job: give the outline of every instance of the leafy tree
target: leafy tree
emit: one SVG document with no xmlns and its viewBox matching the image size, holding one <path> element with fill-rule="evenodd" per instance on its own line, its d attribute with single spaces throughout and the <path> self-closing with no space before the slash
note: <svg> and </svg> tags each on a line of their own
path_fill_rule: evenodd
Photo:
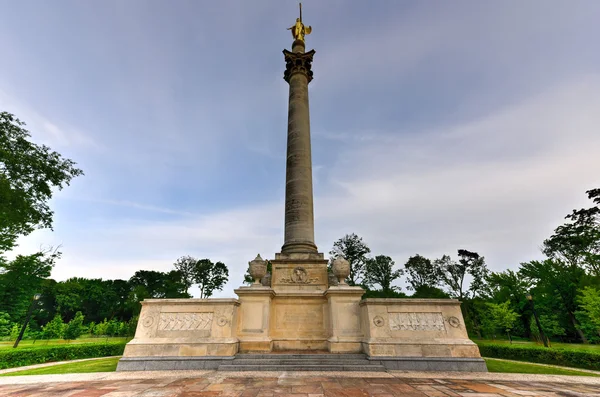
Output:
<svg viewBox="0 0 600 397">
<path fill-rule="evenodd" d="M 487 275 L 485 287 L 483 294 L 487 299 L 496 303 L 500 303 L 510 301 L 510 307 L 520 315 L 521 324 L 521 328 L 526 331 L 530 326 L 530 319 L 532 314 L 529 303 L 526 298 L 527 294 L 532 287 L 532 283 L 515 272 L 511 270 L 507 270 L 503 272 L 492 272 Z"/>
<path fill-rule="evenodd" d="M 194 283 L 194 276 L 196 265 L 198 261 L 197 259 L 190 256 L 183 256 L 178 258 L 174 264 L 175 269 L 179 271 L 182 275 L 183 280 L 186 287 L 185 292 L 187 293 L 189 289 Z"/>
<path fill-rule="evenodd" d="M 573 210 L 571 214 L 567 215 L 568 222 L 556 228 L 553 235 L 543 243 L 543 253 L 550 258 L 564 262 L 572 266 L 584 267 L 593 275 L 600 276 L 600 188 L 587 191 L 588 197 L 597 205 L 587 209 Z"/>
<path fill-rule="evenodd" d="M 0 312 L 0 337 L 2 337 L 9 336 L 11 331 L 12 325 L 9 314 L 5 312 Z"/>
<path fill-rule="evenodd" d="M 420 255 L 418 254 L 410 257 L 404 266 L 408 274 L 407 279 L 409 285 L 408 289 L 424 291 L 429 288 L 434 288 L 439 285 L 441 276 L 440 270 L 431 260 Z"/>
<path fill-rule="evenodd" d="M 400 277 L 404 273 L 402 269 L 393 270 L 395 263 L 390 256 L 379 255 L 374 258 L 367 259 L 365 265 L 365 270 L 364 284 L 371 288 L 377 284 L 381 286 L 382 291 L 386 292 L 391 291 L 399 291 L 401 287 L 391 286 L 392 282 Z"/>
<path fill-rule="evenodd" d="M 332 260 L 340 256 L 344 257 L 350 263 L 350 273 L 346 281 L 350 285 L 355 285 L 360 284 L 364 275 L 365 265 L 366 267 L 367 256 L 371 251 L 364 241 L 354 233 L 349 235 L 346 235 L 335 242 L 332 249 L 329 253 L 332 257 Z"/>
<path fill-rule="evenodd" d="M 600 336 L 600 289 L 588 286 L 580 291 L 580 295 L 576 298 L 579 304 L 580 310 L 576 311 L 575 314 L 581 325 L 584 330 L 588 330 L 590 337 L 594 338 Z"/>
<path fill-rule="evenodd" d="M 13 323 L 12 327 L 10 331 L 10 339 L 11 341 L 15 341 L 17 338 L 19 334 L 21 328 L 17 323 Z"/>
<path fill-rule="evenodd" d="M 54 339 L 61 338 L 64 332 L 65 326 L 61 317 L 60 314 L 56 314 L 54 318 L 48 323 L 43 327 L 43 332 L 44 338 L 49 339 Z"/>
<path fill-rule="evenodd" d="M 19 255 L 13 260 L 9 262 L 4 261 L 0 263 L 0 311 L 10 313 L 12 320 L 16 322 L 21 323 L 28 309 L 33 295 L 39 293 L 44 279 L 48 278 L 55 262 L 60 256 L 60 252 L 48 250 L 25 256 Z"/>
<path fill-rule="evenodd" d="M 484 279 L 488 272 L 484 259 L 476 253 L 462 249 L 458 249 L 458 254 L 460 258 L 458 262 L 452 261 L 450 257 L 445 255 L 440 259 L 434 260 L 434 265 L 440 269 L 441 279 L 448 288 L 451 295 L 461 300 L 470 296 L 469 292 L 474 295 L 482 290 L 484 286 Z M 467 274 L 471 276 L 472 280 L 468 291 L 464 291 L 464 281 Z"/>
<path fill-rule="evenodd" d="M 422 285 L 417 287 L 411 298 L 432 299 L 445 299 L 450 298 L 450 295 L 443 290 L 439 288 L 426 285 Z"/>
<path fill-rule="evenodd" d="M 84 329 L 83 325 L 84 317 L 82 313 L 79 310 L 75 315 L 75 316 L 65 327 L 63 335 L 63 339 L 68 340 L 73 340 L 78 338 L 82 333 Z"/>
<path fill-rule="evenodd" d="M 34 230 L 40 228 L 52 228 L 53 213 L 48 205 L 53 193 L 53 188 L 62 189 L 65 185 L 69 185 L 72 178 L 84 174 L 81 170 L 75 167 L 76 163 L 69 159 L 65 159 L 45 145 L 37 145 L 29 141 L 30 132 L 23 128 L 25 124 L 8 112 L 0 112 L 0 252 L 8 251 L 14 247 L 19 236 L 29 234 Z"/>
<path fill-rule="evenodd" d="M 513 311 L 510 307 L 510 302 L 506 300 L 506 302 L 499 304 L 488 302 L 486 304 L 488 308 L 488 314 L 484 321 L 488 328 L 493 329 L 500 329 L 508 335 L 510 341 L 513 342 L 510 333 L 514 326 L 516 321 L 519 317 L 519 314 Z"/>
<path fill-rule="evenodd" d="M 194 280 L 199 286 L 201 299 L 210 297 L 215 290 L 222 290 L 228 279 L 229 272 L 227 266 L 223 263 L 221 261 L 214 263 L 208 259 L 203 259 L 198 261 L 194 270 Z"/>
<path fill-rule="evenodd" d="M 130 278 L 129 282 L 131 289 L 128 300 L 129 305 L 134 314 L 139 314 L 141 307 L 138 303 L 145 299 L 156 298 L 188 298 L 191 296 L 185 291 L 186 286 L 181 273 L 176 270 L 166 272 L 139 270 Z"/>
<path fill-rule="evenodd" d="M 558 305 L 557 310 L 566 314 L 574 329 L 584 343 L 588 342 L 587 338 L 580 328 L 580 325 L 575 316 L 578 306 L 576 302 L 577 293 L 580 286 L 585 275 L 585 270 L 579 266 L 554 259 L 548 259 L 541 261 L 531 261 L 526 263 L 522 263 L 518 273 L 520 277 L 535 285 L 534 290 L 538 291 L 537 295 L 545 296 L 555 304 Z"/>
</svg>

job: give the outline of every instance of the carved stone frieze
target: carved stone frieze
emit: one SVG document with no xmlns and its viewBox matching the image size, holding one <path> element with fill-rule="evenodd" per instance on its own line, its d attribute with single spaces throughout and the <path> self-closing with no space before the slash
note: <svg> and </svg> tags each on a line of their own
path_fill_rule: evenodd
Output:
<svg viewBox="0 0 600 397">
<path fill-rule="evenodd" d="M 397 312 L 395 313 L 389 313 L 389 325 L 391 330 L 396 331 L 445 331 L 444 319 L 442 313 L 436 312 L 418 313 L 420 312 Z"/>
<path fill-rule="evenodd" d="M 187 313 L 172 313 L 166 312 L 160 314 L 158 329 L 160 331 L 183 331 L 206 330 L 210 330 L 213 319 L 213 312 Z"/>
<path fill-rule="evenodd" d="M 317 282 L 320 280 L 317 278 L 310 278 L 306 270 L 302 267 L 295 267 L 291 272 L 290 277 L 281 277 L 279 282 L 285 284 L 312 284 Z"/>
<path fill-rule="evenodd" d="M 286 69 L 284 73 L 284 80 L 289 83 L 291 76 L 296 73 L 300 73 L 305 74 L 309 83 L 313 77 L 313 73 L 311 69 L 312 64 L 313 56 L 315 52 L 314 50 L 304 53 L 297 53 L 291 52 L 287 50 L 283 50 L 285 62 L 286 62 Z"/>
</svg>

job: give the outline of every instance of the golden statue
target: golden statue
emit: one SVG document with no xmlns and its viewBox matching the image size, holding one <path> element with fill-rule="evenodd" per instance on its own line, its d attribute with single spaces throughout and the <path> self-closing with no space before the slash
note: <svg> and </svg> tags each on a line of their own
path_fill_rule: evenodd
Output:
<svg viewBox="0 0 600 397">
<path fill-rule="evenodd" d="M 301 3 L 299 4 L 300 10 L 300 17 L 296 19 L 296 24 L 286 30 L 291 30 L 292 35 L 295 40 L 301 40 L 302 42 L 306 41 L 304 40 L 305 35 L 310 34 L 312 30 L 312 26 L 305 26 L 302 22 L 302 12 Z"/>
</svg>

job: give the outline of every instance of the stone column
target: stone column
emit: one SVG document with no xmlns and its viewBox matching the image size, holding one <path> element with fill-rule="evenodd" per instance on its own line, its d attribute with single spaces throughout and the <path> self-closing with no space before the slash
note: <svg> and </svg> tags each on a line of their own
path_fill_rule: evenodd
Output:
<svg viewBox="0 0 600 397">
<path fill-rule="evenodd" d="M 282 254 L 303 253 L 317 253 L 317 248 L 314 242 L 314 226 L 312 172 L 308 88 L 308 84 L 312 79 L 311 64 L 315 50 L 305 52 L 305 46 L 303 41 L 295 40 L 292 47 L 292 52 L 285 50 L 283 51 L 286 63 L 284 78 L 289 84 L 289 97 L 287 151 L 285 203 L 285 223 L 284 244 L 282 248 Z"/>
</svg>

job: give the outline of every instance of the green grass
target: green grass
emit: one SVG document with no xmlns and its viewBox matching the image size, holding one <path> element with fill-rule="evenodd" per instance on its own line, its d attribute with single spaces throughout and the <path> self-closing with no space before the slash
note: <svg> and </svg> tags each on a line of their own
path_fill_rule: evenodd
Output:
<svg viewBox="0 0 600 397">
<path fill-rule="evenodd" d="M 11 376 L 34 375 L 59 374 L 80 373 L 103 372 L 114 372 L 116 369 L 118 361 L 120 357 L 114 357 L 112 358 L 108 358 L 70 363 L 56 365 L 35 369 L 26 370 L 2 374 L 0 376 Z"/>
<path fill-rule="evenodd" d="M 600 344 L 583 344 L 567 343 L 551 342 L 551 348 L 559 348 L 573 350 L 584 350 L 589 351 L 600 352 Z M 510 344 L 508 340 L 473 339 L 477 344 Z M 512 345 L 519 346 L 536 346 L 543 347 L 543 344 L 530 341 L 513 341 Z"/>
<path fill-rule="evenodd" d="M 587 376 L 598 377 L 600 375 L 581 371 L 553 367 L 523 362 L 515 362 L 493 359 L 485 358 L 486 364 L 489 372 L 502 373 L 512 373 L 535 374 L 563 375 L 580 376 Z"/>
<path fill-rule="evenodd" d="M 94 338 L 88 337 L 86 338 L 81 338 L 69 341 L 61 339 L 41 340 L 34 341 L 32 340 L 21 340 L 17 348 L 17 349 L 24 348 L 44 348 L 49 346 L 64 345 L 71 345 L 91 343 L 121 342 L 128 342 L 132 337 L 104 337 Z M 0 349 L 11 349 L 14 344 L 14 341 L 2 341 L 0 344 Z"/>
</svg>

